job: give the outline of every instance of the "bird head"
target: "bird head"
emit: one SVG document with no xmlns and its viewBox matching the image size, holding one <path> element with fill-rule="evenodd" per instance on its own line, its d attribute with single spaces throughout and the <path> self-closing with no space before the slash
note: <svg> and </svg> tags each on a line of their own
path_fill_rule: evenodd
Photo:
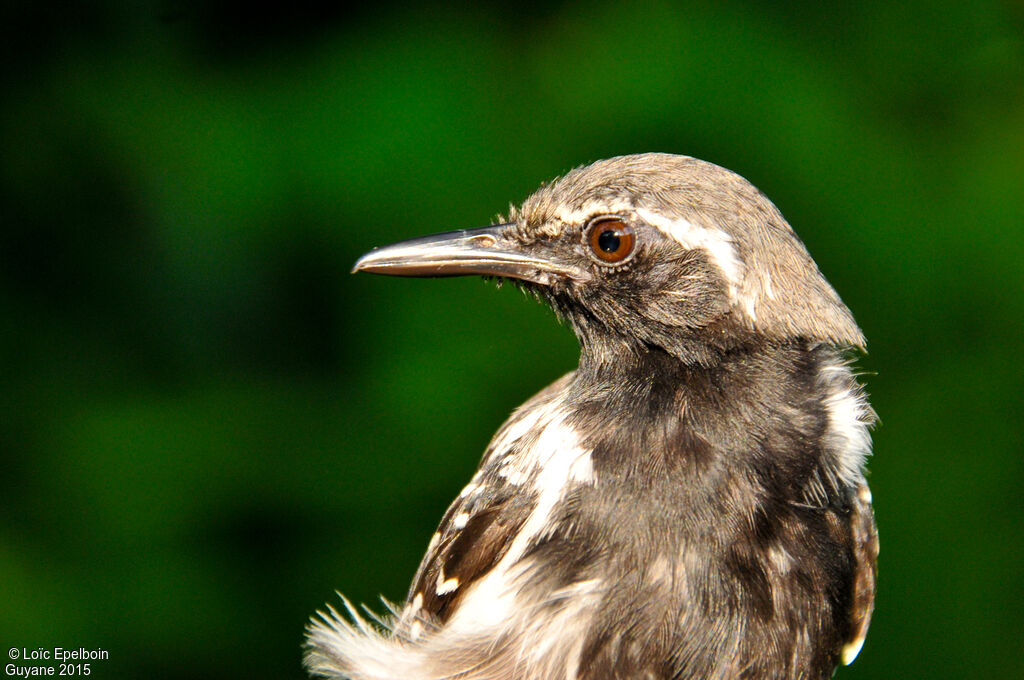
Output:
<svg viewBox="0 0 1024 680">
<path fill-rule="evenodd" d="M 587 354 L 606 355 L 625 347 L 637 354 L 657 347 L 687 363 L 711 363 L 720 353 L 748 343 L 802 340 L 863 349 L 864 339 L 851 314 L 822 274 L 779 210 L 749 182 L 731 171 L 694 158 L 667 154 L 642 154 L 610 158 L 576 169 L 536 191 L 501 224 L 417 238 L 375 249 L 358 260 L 353 271 L 404 276 L 452 276 L 474 274 L 512 279 L 545 299 L 572 324 Z"/>
</svg>

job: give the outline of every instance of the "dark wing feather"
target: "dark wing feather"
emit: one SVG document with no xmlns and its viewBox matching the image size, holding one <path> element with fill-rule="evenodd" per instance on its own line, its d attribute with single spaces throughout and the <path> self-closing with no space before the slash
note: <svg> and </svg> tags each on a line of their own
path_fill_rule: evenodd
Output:
<svg viewBox="0 0 1024 680">
<path fill-rule="evenodd" d="M 874 606 L 877 570 L 876 563 L 879 550 L 878 537 L 871 502 L 871 495 L 865 483 L 859 486 L 850 516 L 855 564 L 852 600 L 850 614 L 850 633 L 842 649 L 841 660 L 846 666 L 855 659 L 861 648 L 866 637 Z"/>
<path fill-rule="evenodd" d="M 442 625 L 455 609 L 461 597 L 475 581 L 487 574 L 505 555 L 516 534 L 528 515 L 528 508 L 518 507 L 515 499 L 507 498 L 475 510 L 461 530 L 454 527 L 453 517 L 465 510 L 463 504 L 458 502 L 450 508 L 441 526 L 441 537 L 433 550 L 427 554 L 413 582 L 409 596 L 410 602 L 418 595 L 422 595 L 422 605 L 418 614 Z"/>
<path fill-rule="evenodd" d="M 408 610 L 419 619 L 438 625 L 448 620 L 471 585 L 490 572 L 506 554 L 534 506 L 532 494 L 523 493 L 523 488 L 509 482 L 500 472 L 501 459 L 529 443 L 530 433 L 525 433 L 510 442 L 508 435 L 521 421 L 534 415 L 535 410 L 547 408 L 561 396 L 575 373 L 569 373 L 537 394 L 516 410 L 497 433 L 483 456 L 480 469 L 467 489 L 449 508 L 441 522 L 437 533 L 412 582 L 407 601 L 411 606 L 421 596 L 420 604 Z"/>
</svg>

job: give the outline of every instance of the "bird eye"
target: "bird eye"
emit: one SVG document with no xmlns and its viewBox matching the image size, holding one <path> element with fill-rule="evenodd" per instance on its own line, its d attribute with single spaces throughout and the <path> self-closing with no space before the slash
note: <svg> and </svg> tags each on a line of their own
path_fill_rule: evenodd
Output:
<svg viewBox="0 0 1024 680">
<path fill-rule="evenodd" d="M 586 241 L 592 254 L 600 263 L 615 264 L 623 262 L 633 252 L 635 244 L 635 235 L 632 227 L 618 219 L 606 219 L 592 223 L 588 228 L 585 235 Z"/>
</svg>

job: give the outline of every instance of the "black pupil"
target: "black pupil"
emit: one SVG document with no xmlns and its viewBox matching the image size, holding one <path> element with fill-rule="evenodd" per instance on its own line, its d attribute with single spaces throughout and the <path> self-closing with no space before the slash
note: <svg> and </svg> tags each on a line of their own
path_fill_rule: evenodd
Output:
<svg viewBox="0 0 1024 680">
<path fill-rule="evenodd" d="M 599 236 L 597 241 L 598 245 L 604 252 L 613 253 L 619 249 L 621 241 L 619 234 L 615 231 L 610 229 L 602 232 Z"/>
</svg>

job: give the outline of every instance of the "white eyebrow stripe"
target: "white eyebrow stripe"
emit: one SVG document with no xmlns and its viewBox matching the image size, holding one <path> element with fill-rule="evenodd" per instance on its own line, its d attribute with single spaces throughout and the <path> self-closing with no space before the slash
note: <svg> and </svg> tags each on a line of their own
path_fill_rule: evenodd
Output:
<svg viewBox="0 0 1024 680">
<path fill-rule="evenodd" d="M 681 217 L 672 219 L 646 208 L 636 208 L 631 202 L 621 201 L 610 204 L 597 201 L 592 201 L 575 210 L 561 209 L 555 216 L 565 224 L 582 224 L 595 216 L 633 213 L 647 223 L 653 226 L 688 250 L 700 249 L 706 253 L 711 263 L 719 269 L 726 281 L 729 299 L 735 308 L 752 322 L 756 322 L 757 316 L 756 306 L 757 298 L 748 291 L 743 290 L 744 266 L 736 252 L 732 238 L 722 230 L 695 224 Z M 768 290 L 768 298 L 775 299 L 770 280 L 764 285 Z"/>
<path fill-rule="evenodd" d="M 707 253 L 710 260 L 721 270 L 729 285 L 730 297 L 734 303 L 740 298 L 738 292 L 743 276 L 743 266 L 736 254 L 732 239 L 724 232 L 718 229 L 702 227 L 694 224 L 683 218 L 669 219 L 649 209 L 638 208 L 635 213 L 642 219 L 676 241 L 686 249 L 702 249 Z"/>
<path fill-rule="evenodd" d="M 731 296 L 734 302 L 739 298 L 738 292 L 743 276 L 743 266 L 736 254 L 732 239 L 724 232 L 718 229 L 699 226 L 683 218 L 670 219 L 656 212 L 646 208 L 634 208 L 633 202 L 621 201 L 610 204 L 599 201 L 592 201 L 572 211 L 564 207 L 555 214 L 565 224 L 581 224 L 596 216 L 634 213 L 642 219 L 675 240 L 686 249 L 702 249 L 707 252 L 712 262 L 720 268 L 729 283 Z"/>
</svg>

